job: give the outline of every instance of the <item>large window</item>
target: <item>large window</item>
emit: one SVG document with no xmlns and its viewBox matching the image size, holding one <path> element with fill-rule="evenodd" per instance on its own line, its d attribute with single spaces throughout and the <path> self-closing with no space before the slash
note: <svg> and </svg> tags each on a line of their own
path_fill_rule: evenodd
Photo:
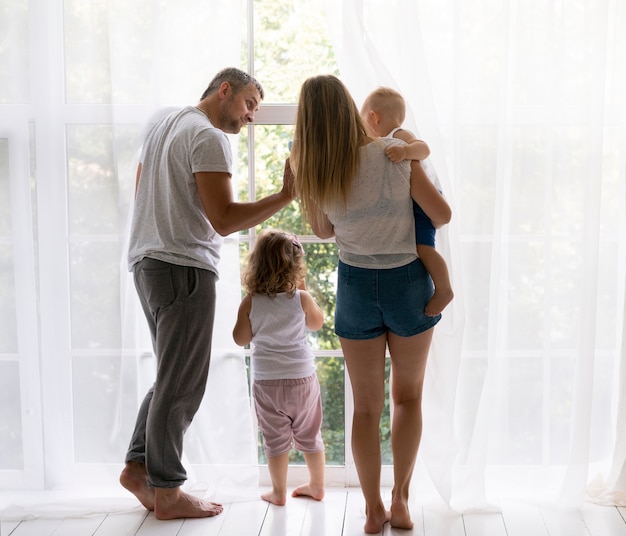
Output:
<svg viewBox="0 0 626 536">
<path fill-rule="evenodd" d="M 30 487 L 62 483 L 73 467 L 87 479 L 122 461 L 141 397 L 150 383 L 154 362 L 142 317 L 128 312 L 134 291 L 126 270 L 125 255 L 137 156 L 147 124 L 171 108 L 196 103 L 211 76 L 224 65 L 237 65 L 253 73 L 263 84 L 266 95 L 256 123 L 233 138 L 237 171 L 232 183 L 240 200 L 256 199 L 278 190 L 292 137 L 296 103 L 302 80 L 314 73 L 339 73 L 322 7 L 312 0 L 226 2 L 206 9 L 206 3 L 148 2 L 36 1 L 18 0 L 7 4 L 1 25 L 10 37 L 0 56 L 0 104 L 0 347 L 0 470 L 7 487 Z M 323 392 L 324 414 L 323 432 L 329 466 L 340 472 L 329 481 L 347 482 L 344 468 L 351 463 L 348 442 L 350 394 L 341 352 L 333 330 L 337 252 L 334 241 L 319 241 L 303 220 L 295 202 L 260 226 L 227 237 L 226 251 L 236 250 L 241 261 L 252 247 L 260 227 L 280 227 L 297 233 L 305 245 L 309 288 L 326 314 L 325 328 L 311 335 Z M 202 49 L 200 36 L 210 28 L 214 43 L 221 31 L 224 25 L 223 49 Z M 187 452 L 191 464 L 204 461 L 196 444 L 191 444 Z M 162 46 L 155 36 L 178 43 L 179 49 Z M 230 309 L 220 333 L 232 330 Z M 293 464 L 304 463 L 294 451 Z M 382 426 L 388 444 L 388 424 Z M 259 447 L 258 462 L 266 461 Z M 193 59 L 181 63 L 181 54 Z"/>
<path fill-rule="evenodd" d="M 327 28 L 327 18 L 318 1 L 302 0 L 279 4 L 270 0 L 256 0 L 254 4 L 254 46 L 248 51 L 253 63 L 252 71 L 264 85 L 266 98 L 253 127 L 245 134 L 240 136 L 241 169 L 239 176 L 246 179 L 239 184 L 239 194 L 242 199 L 257 199 L 279 189 L 285 160 L 289 154 L 289 143 L 293 136 L 293 122 L 300 86 L 306 77 L 319 73 L 339 73 Z M 346 449 L 347 442 L 346 409 L 351 407 L 350 392 L 345 386 L 348 381 L 338 340 L 333 331 L 337 250 L 333 240 L 323 242 L 315 236 L 301 214 L 295 202 L 255 229 L 239 234 L 242 261 L 253 244 L 258 230 L 264 227 L 276 227 L 296 232 L 304 245 L 308 272 L 307 287 L 324 312 L 326 320 L 324 327 L 310 337 L 316 356 L 318 377 L 322 388 L 324 410 L 323 435 L 326 451 L 326 458 L 328 466 L 344 466 L 352 456 Z M 389 414 L 386 410 L 381 429 L 384 445 L 385 461 L 391 464 Z M 301 454 L 294 450 L 291 456 L 292 464 L 304 464 Z M 259 437 L 259 462 L 265 462 L 261 441 Z"/>
</svg>

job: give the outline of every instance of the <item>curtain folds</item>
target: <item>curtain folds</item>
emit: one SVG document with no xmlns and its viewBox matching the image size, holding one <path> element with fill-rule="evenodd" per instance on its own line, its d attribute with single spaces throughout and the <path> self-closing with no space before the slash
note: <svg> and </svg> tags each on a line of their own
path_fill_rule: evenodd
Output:
<svg viewBox="0 0 626 536">
<path fill-rule="evenodd" d="M 579 507 L 584 500 L 626 506 L 626 104 L 626 3 L 618 0 L 345 0 L 324 2 L 340 73 L 358 104 L 378 84 L 398 88 L 408 103 L 406 126 L 429 144 L 432 156 L 423 163 L 453 207 L 453 221 L 437 233 L 437 247 L 447 260 L 456 296 L 435 331 L 424 392 L 424 430 L 412 497 L 437 501 L 458 511 L 495 510 L 501 498 L 522 498 L 555 506 Z M 0 518 L 133 509 L 137 503 L 117 482 L 138 406 L 155 373 L 149 336 L 125 260 L 137 156 L 146 126 L 165 110 L 197 102 L 213 74 L 226 65 L 241 65 L 248 2 L 210 0 L 151 1 L 30 0 L 6 4 L 7 38 L 0 49 L 0 259 L 0 410 L 1 490 L 48 490 L 40 495 L 0 491 Z M 257 496 L 258 468 L 244 357 L 230 337 L 240 298 L 239 245 L 233 236 L 224 245 L 211 369 L 205 399 L 186 437 L 185 452 L 191 490 L 224 502 Z"/>
<path fill-rule="evenodd" d="M 626 117 L 620 92 L 626 88 L 624 5 L 612 2 L 429 1 L 380 3 L 366 0 L 347 0 L 339 10 L 326 2 L 340 71 L 358 105 L 375 86 L 388 85 L 404 93 L 408 108 L 406 126 L 431 145 L 431 157 L 424 163 L 437 170 L 441 187 L 454 209 L 453 222 L 437 234 L 438 246 L 449 265 L 456 296 L 436 328 L 424 396 L 424 433 L 419 457 L 425 472 L 415 471 L 418 491 L 427 473 L 442 502 L 458 510 L 493 509 L 501 497 L 514 496 L 554 505 L 579 506 L 585 499 L 625 505 L 624 376 L 619 363 L 623 359 L 625 166 Z"/>
</svg>

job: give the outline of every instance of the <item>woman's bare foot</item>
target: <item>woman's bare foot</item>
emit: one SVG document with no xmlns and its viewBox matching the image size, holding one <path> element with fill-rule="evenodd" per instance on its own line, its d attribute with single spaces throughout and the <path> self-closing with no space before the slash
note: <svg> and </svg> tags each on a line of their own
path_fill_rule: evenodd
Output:
<svg viewBox="0 0 626 536">
<path fill-rule="evenodd" d="M 148 477 L 145 464 L 137 462 L 127 462 L 119 478 L 121 485 L 136 496 L 143 506 L 150 511 L 154 511 L 155 497 L 155 493 L 153 488 L 149 487 L 148 482 Z"/>
<path fill-rule="evenodd" d="M 200 518 L 211 517 L 220 514 L 223 510 L 223 506 L 191 495 L 184 492 L 179 488 L 155 488 L 155 506 L 154 510 L 156 518 L 162 520 L 188 518 Z"/>
<path fill-rule="evenodd" d="M 261 497 L 264 500 L 278 506 L 284 506 L 286 503 L 286 493 L 280 493 L 273 491 L 275 490 L 271 490 L 262 494 Z"/>
<path fill-rule="evenodd" d="M 384 508 L 381 503 L 379 508 L 369 510 L 366 506 L 366 522 L 364 526 L 364 532 L 368 534 L 377 534 L 382 533 L 384 524 L 391 520 L 391 513 Z"/>
<path fill-rule="evenodd" d="M 399 500 L 393 499 L 391 506 L 391 512 L 390 523 L 393 528 L 411 530 L 414 525 L 411 519 L 409 509 L 407 504 L 404 500 L 398 499 Z"/>
<path fill-rule="evenodd" d="M 436 289 L 433 295 L 425 307 L 425 314 L 428 316 L 436 316 L 440 314 L 448 304 L 452 301 L 454 294 L 451 288 L 445 288 L 441 289 Z"/>
<path fill-rule="evenodd" d="M 311 483 L 304 485 L 302 485 L 294 489 L 292 493 L 292 497 L 310 497 L 316 500 L 320 501 L 324 498 L 325 492 L 324 488 L 311 485 Z"/>
</svg>

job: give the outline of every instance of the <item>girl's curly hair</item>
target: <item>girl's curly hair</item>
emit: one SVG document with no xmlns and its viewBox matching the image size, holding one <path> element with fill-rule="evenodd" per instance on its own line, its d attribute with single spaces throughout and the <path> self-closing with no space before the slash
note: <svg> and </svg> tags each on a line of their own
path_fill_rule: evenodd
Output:
<svg viewBox="0 0 626 536">
<path fill-rule="evenodd" d="M 258 236 L 255 247 L 248 256 L 247 265 L 242 275 L 242 282 L 245 290 L 249 295 L 264 294 L 273 299 L 277 293 L 286 292 L 293 295 L 304 277 L 305 273 L 304 252 L 302 246 L 295 235 L 278 229 L 264 229 Z"/>
</svg>

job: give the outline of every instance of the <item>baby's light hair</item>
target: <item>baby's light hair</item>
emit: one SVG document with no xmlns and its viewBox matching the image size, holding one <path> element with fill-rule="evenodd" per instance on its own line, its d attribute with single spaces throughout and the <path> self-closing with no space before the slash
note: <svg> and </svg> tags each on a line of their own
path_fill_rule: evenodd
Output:
<svg viewBox="0 0 626 536">
<path fill-rule="evenodd" d="M 404 121 L 406 112 L 406 105 L 403 96 L 397 91 L 392 88 L 381 86 L 371 92 L 365 100 L 361 110 L 366 111 L 373 111 L 391 119 L 400 126 Z"/>
<path fill-rule="evenodd" d="M 295 235 L 279 229 L 264 229 L 258 236 L 255 246 L 248 256 L 247 265 L 242 275 L 242 282 L 245 290 L 249 295 L 263 294 L 273 298 L 279 293 L 283 292 L 293 294 L 304 277 L 305 273 L 304 252 L 302 246 Z"/>
</svg>

